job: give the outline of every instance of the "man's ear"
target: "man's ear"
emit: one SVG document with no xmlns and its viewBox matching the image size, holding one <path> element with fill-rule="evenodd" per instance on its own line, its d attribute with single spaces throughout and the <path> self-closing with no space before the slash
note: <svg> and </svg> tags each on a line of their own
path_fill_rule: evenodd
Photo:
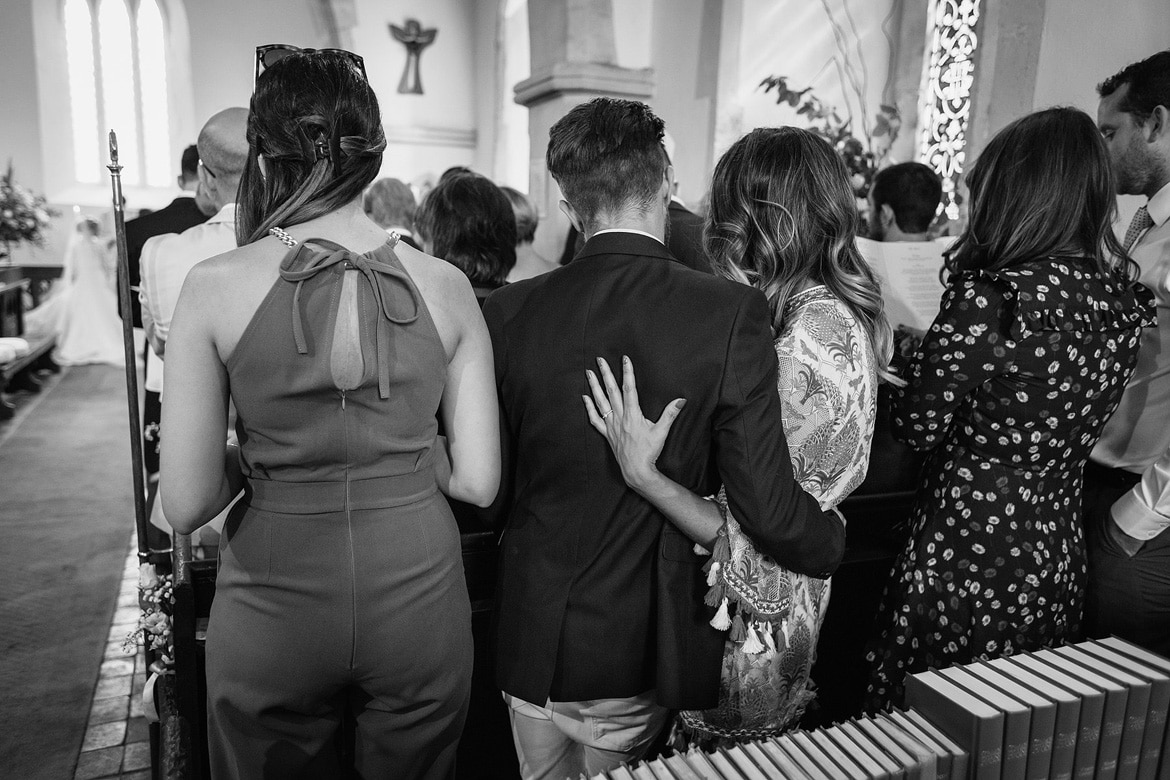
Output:
<svg viewBox="0 0 1170 780">
<path fill-rule="evenodd" d="M 668 164 L 665 169 L 664 174 L 665 196 L 665 200 L 668 205 L 677 188 L 673 166 Z"/>
<path fill-rule="evenodd" d="M 1164 140 L 1170 140 L 1170 108 L 1160 105 L 1155 107 L 1143 129 L 1145 130 L 1146 138 L 1147 142 L 1155 142 L 1160 139 Z"/>
<path fill-rule="evenodd" d="M 563 214 L 567 217 L 574 228 L 584 236 L 583 222 L 572 205 L 566 200 L 562 198 L 559 201 L 558 205 Z"/>
<path fill-rule="evenodd" d="M 880 217 L 879 215 L 880 224 L 884 227 L 888 227 L 892 225 L 896 225 L 896 220 L 895 213 L 891 205 L 887 204 L 882 204 L 880 208 Z"/>
</svg>

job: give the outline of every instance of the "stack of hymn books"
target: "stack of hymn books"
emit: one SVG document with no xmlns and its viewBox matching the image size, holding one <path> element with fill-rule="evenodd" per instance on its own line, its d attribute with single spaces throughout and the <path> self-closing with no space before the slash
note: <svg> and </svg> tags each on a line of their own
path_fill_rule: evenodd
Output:
<svg viewBox="0 0 1170 780">
<path fill-rule="evenodd" d="M 909 709 L 860 718 L 810 732 L 793 731 L 772 739 L 707 753 L 695 750 L 597 774 L 594 780 L 760 780 L 779 778 L 798 780 L 1062 780 L 1096 778 L 1103 780 L 1170 780 L 1170 736 L 1166 717 L 1170 704 L 1170 660 L 1122 640 L 1113 638 L 912 675 L 907 678 L 906 701 Z"/>
<path fill-rule="evenodd" d="M 1170 776 L 1170 734 L 1167 730 L 1167 711 L 1170 706 L 1170 660 L 1114 637 L 992 661 L 912 675 L 907 680 L 906 703 L 933 723 L 970 754 L 968 776 L 977 780 L 1060 780 L 1090 778 L 1105 780 L 1164 780 Z"/>
</svg>

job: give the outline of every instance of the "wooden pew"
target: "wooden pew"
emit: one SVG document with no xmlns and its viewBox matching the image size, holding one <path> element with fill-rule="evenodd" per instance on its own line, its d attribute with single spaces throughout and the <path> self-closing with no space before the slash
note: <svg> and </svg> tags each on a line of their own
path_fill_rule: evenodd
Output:
<svg viewBox="0 0 1170 780">
<path fill-rule="evenodd" d="M 37 371 L 44 370 L 55 372 L 59 369 L 52 360 L 51 354 L 56 342 L 54 335 L 44 335 L 30 341 L 30 351 L 0 365 L 0 420 L 12 419 L 16 407 L 3 396 L 9 390 L 39 391 L 40 384 L 35 375 Z M 15 266 L 0 268 L 0 337 L 24 337 L 24 294 L 33 286 L 29 278 L 24 275 L 25 268 Z"/>
</svg>

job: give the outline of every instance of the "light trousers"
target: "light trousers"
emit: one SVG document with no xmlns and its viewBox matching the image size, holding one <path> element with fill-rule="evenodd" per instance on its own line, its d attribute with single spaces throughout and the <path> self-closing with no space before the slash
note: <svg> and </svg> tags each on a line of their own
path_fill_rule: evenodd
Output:
<svg viewBox="0 0 1170 780">
<path fill-rule="evenodd" d="M 603 699 L 575 702 L 547 702 L 542 706 L 505 694 L 522 777 L 526 780 L 576 780 L 583 775 L 588 777 L 641 758 L 668 722 L 669 711 L 655 703 L 654 690 L 637 696 L 621 699 Z"/>
</svg>

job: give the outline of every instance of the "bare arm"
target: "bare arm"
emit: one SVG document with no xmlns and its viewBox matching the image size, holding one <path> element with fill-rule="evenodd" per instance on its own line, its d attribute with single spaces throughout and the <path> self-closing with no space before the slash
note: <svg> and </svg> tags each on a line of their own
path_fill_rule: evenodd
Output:
<svg viewBox="0 0 1170 780">
<path fill-rule="evenodd" d="M 623 357 L 623 378 L 620 390 L 607 361 L 598 357 L 601 379 L 592 371 L 586 371 L 593 397 L 583 396 L 590 424 L 606 438 L 617 459 L 626 484 L 663 513 L 678 529 L 695 542 L 710 549 L 724 521 L 717 505 L 700 497 L 660 472 L 656 464 L 672 424 L 685 404 L 685 399 L 676 399 L 666 406 L 657 422 L 648 421 L 641 412 L 633 366 L 628 357 Z"/>
<path fill-rule="evenodd" d="M 169 523 L 180 533 L 190 533 L 215 517 L 237 494 L 242 484 L 237 458 L 226 458 L 235 466 L 225 469 L 225 433 L 227 425 L 228 389 L 226 369 L 220 360 L 212 336 L 210 320 L 217 308 L 215 285 L 198 267 L 189 275 L 179 299 L 169 339 L 171 344 L 165 365 L 166 392 L 161 424 L 167 433 L 162 442 L 160 494 Z"/>
<path fill-rule="evenodd" d="M 481 507 L 490 506 L 500 486 L 501 462 L 498 411 L 491 340 L 469 284 L 461 287 L 458 307 L 461 323 L 459 339 L 447 368 L 447 380 L 439 410 L 448 436 L 437 443 L 436 476 L 441 490 L 450 497 Z"/>
</svg>

